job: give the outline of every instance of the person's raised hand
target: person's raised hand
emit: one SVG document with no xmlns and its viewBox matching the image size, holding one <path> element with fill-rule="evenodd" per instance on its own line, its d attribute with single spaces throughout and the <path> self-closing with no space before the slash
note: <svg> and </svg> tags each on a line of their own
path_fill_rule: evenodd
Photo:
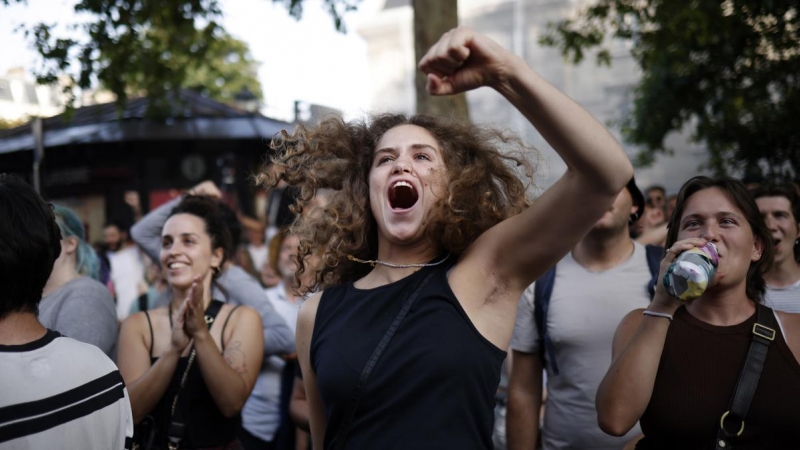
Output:
<svg viewBox="0 0 800 450">
<path fill-rule="evenodd" d="M 205 180 L 188 191 L 192 195 L 200 195 L 209 196 L 218 199 L 222 198 L 222 192 L 214 182 L 209 180 Z"/>
<path fill-rule="evenodd" d="M 676 242 L 668 249 L 666 249 L 664 258 L 661 263 L 654 297 L 649 308 L 658 311 L 672 313 L 684 303 L 670 295 L 666 290 L 663 283 L 664 275 L 671 264 L 677 259 L 678 255 L 687 250 L 705 245 L 708 241 L 702 238 L 687 238 Z"/>
<path fill-rule="evenodd" d="M 124 191 L 123 201 L 134 211 L 141 211 L 141 204 L 140 197 L 138 192 L 134 190 Z"/>
<path fill-rule="evenodd" d="M 491 39 L 467 27 L 459 27 L 444 34 L 429 50 L 419 63 L 419 69 L 427 74 L 427 92 L 432 95 L 448 95 L 463 92 L 484 86 L 497 87 L 506 82 L 513 65 L 521 60 Z"/>
</svg>

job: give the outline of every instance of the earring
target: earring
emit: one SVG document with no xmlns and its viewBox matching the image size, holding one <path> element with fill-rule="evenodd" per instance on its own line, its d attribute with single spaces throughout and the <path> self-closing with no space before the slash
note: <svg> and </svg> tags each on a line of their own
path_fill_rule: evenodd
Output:
<svg viewBox="0 0 800 450">
<path fill-rule="evenodd" d="M 214 277 L 218 277 L 220 274 L 221 270 L 219 266 L 214 266 L 211 268 Z"/>
</svg>

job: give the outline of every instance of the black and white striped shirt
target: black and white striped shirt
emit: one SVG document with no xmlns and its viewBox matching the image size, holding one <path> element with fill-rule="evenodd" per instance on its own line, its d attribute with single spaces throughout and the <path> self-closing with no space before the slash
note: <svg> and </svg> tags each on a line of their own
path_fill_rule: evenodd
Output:
<svg viewBox="0 0 800 450">
<path fill-rule="evenodd" d="M 9 346 L 0 345 L 0 449 L 130 449 L 133 430 L 133 422 L 128 394 L 119 371 L 112 361 L 97 347 L 64 337 L 57 332 L 49 330 L 44 337 L 28 344 Z"/>
</svg>

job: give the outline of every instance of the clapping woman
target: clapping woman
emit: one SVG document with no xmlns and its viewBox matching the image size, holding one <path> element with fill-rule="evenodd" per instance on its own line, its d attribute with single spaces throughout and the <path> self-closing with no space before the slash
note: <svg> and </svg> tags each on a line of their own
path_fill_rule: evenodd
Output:
<svg viewBox="0 0 800 450">
<path fill-rule="evenodd" d="M 217 200 L 206 196 L 189 196 L 184 198 L 172 211 L 162 230 L 160 261 L 173 293 L 169 306 L 135 314 L 123 322 L 119 346 L 119 368 L 128 388 L 135 422 L 141 424 L 136 439 L 143 443 L 153 442 L 154 448 L 217 448 L 234 449 L 239 447 L 236 435 L 239 424 L 239 414 L 252 389 L 262 361 L 263 349 L 262 323 L 258 313 L 247 307 L 236 307 L 211 298 L 212 283 L 228 257 L 231 239 Z"/>
</svg>

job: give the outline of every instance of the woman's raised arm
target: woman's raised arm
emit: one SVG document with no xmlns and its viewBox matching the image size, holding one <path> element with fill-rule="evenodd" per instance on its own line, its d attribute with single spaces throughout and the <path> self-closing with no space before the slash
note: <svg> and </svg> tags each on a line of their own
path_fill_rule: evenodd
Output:
<svg viewBox="0 0 800 450">
<path fill-rule="evenodd" d="M 522 113 L 560 155 L 567 165 L 567 172 L 535 202 L 535 206 L 485 232 L 468 250 L 461 263 L 468 267 L 465 279 L 483 279 L 487 276 L 508 291 L 507 300 L 515 302 L 524 288 L 567 253 L 588 231 L 600 216 L 609 209 L 614 199 L 633 175 L 633 169 L 624 151 L 607 130 L 579 105 L 539 76 L 522 59 L 506 50 L 492 40 L 463 26 L 445 34 L 420 62 L 419 67 L 428 74 L 428 92 L 434 95 L 447 95 L 487 86 L 499 92 Z"/>
<path fill-rule="evenodd" d="M 651 398 L 667 334 L 671 320 L 664 317 L 644 315 L 641 308 L 626 314 L 617 329 L 612 346 L 612 363 L 598 389 L 596 403 L 599 425 L 602 430 L 611 435 L 622 436 L 630 430 L 644 413 Z M 705 240 L 695 238 L 676 242 L 666 253 L 661 265 L 654 297 L 647 310 L 672 316 L 681 304 L 667 293 L 663 285 L 663 274 L 679 253 L 693 247 L 705 244 Z"/>
</svg>

